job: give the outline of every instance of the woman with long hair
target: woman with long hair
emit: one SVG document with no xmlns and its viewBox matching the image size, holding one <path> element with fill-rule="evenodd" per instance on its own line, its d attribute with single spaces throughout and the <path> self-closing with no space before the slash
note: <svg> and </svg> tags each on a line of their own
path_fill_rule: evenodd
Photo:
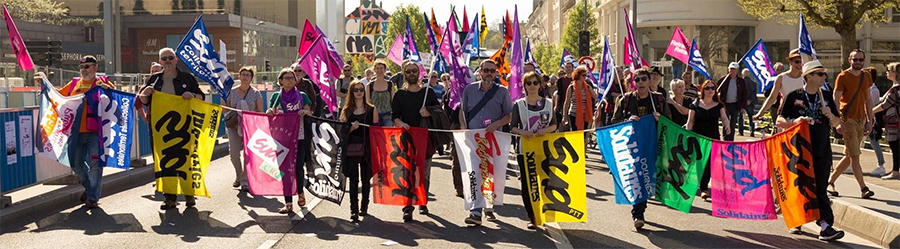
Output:
<svg viewBox="0 0 900 249">
<path fill-rule="evenodd" d="M 359 216 L 368 216 L 367 210 L 371 185 L 370 180 L 372 176 L 371 164 L 368 160 L 370 151 L 368 144 L 368 129 L 364 127 L 360 127 L 360 124 L 373 125 L 378 124 L 377 110 L 375 106 L 367 101 L 365 91 L 365 86 L 360 80 L 353 80 L 348 87 L 349 91 L 345 105 L 340 112 L 339 121 L 352 123 L 349 140 L 347 148 L 347 156 L 348 164 L 343 168 L 343 172 L 349 179 L 349 184 L 351 217 L 351 221 L 355 223 L 359 221 Z M 358 197 L 360 180 L 362 183 L 362 203 L 361 210 Z"/>
<path fill-rule="evenodd" d="M 296 113 L 302 117 L 313 113 L 310 110 L 311 102 L 308 96 L 303 92 L 296 88 L 298 79 L 293 71 L 289 68 L 284 68 L 279 73 L 277 81 L 282 90 L 273 94 L 269 103 L 270 108 L 267 112 L 268 116 L 277 113 Z M 306 157 L 308 153 L 303 153 L 309 151 L 309 145 L 305 138 L 303 122 L 301 117 L 301 122 L 298 141 L 298 155 L 295 157 L 297 162 L 294 171 L 296 178 L 298 193 L 298 206 L 304 207 L 306 203 L 303 187 L 304 186 Z M 285 196 L 285 206 L 278 211 L 280 213 L 289 213 L 293 211 L 292 196 Z"/>
<path fill-rule="evenodd" d="M 708 80 L 701 85 L 699 97 L 693 108 L 689 113 L 686 128 L 699 134 L 714 139 L 721 139 L 719 132 L 719 122 L 721 121 L 726 133 L 730 133 L 728 118 L 725 111 L 724 107 L 717 95 L 715 82 Z M 711 174 L 709 161 L 704 172 L 700 184 L 701 197 L 705 200 L 710 199 L 709 189 L 709 185 Z"/>
<path fill-rule="evenodd" d="M 885 116 L 885 139 L 888 143 L 892 152 L 893 166 L 891 171 L 885 174 L 882 178 L 886 180 L 891 179 L 900 179 L 900 153 L 896 152 L 900 150 L 900 71 L 900 63 L 896 62 L 887 65 L 887 78 L 893 82 L 892 86 L 882 98 L 880 104 L 874 108 L 874 112 L 878 112 L 885 111 L 884 118 Z"/>
<path fill-rule="evenodd" d="M 597 93 L 588 83 L 588 71 L 585 66 L 580 66 L 572 72 L 572 83 L 566 91 L 564 106 L 564 110 L 568 110 L 568 115 L 563 119 L 563 126 L 570 126 L 570 130 L 582 130 L 590 128 L 590 124 L 593 119 L 593 103 L 598 97 Z"/>
</svg>

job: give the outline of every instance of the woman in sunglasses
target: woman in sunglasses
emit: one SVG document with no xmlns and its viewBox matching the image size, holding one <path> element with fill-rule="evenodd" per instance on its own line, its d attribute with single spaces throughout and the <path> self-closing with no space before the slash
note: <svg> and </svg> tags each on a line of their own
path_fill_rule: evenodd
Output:
<svg viewBox="0 0 900 249">
<path fill-rule="evenodd" d="M 720 120 L 725 128 L 724 130 L 727 134 L 731 132 L 729 125 L 730 124 L 723 105 L 717 95 L 716 90 L 715 82 L 708 80 L 701 85 L 700 99 L 695 104 L 694 108 L 689 112 L 687 124 L 686 128 L 699 134 L 714 139 L 721 139 L 718 128 Z M 708 201 L 710 196 L 708 187 L 710 180 L 710 166 L 708 161 L 699 186 L 701 193 L 700 197 Z"/>
<path fill-rule="evenodd" d="M 343 172 L 350 180 L 349 184 L 351 217 L 351 222 L 355 223 L 359 222 L 359 216 L 367 216 L 367 209 L 369 202 L 369 194 L 371 186 L 370 181 L 372 175 L 370 163 L 368 162 L 369 147 L 367 143 L 368 133 L 368 129 L 359 126 L 360 123 L 370 125 L 374 125 L 378 123 L 377 112 L 376 107 L 368 102 L 365 95 L 365 86 L 360 80 L 353 80 L 349 86 L 349 93 L 340 114 L 339 119 L 342 122 L 350 122 L 352 123 L 347 151 L 347 156 L 348 166 L 343 168 Z M 360 211 L 358 195 L 360 193 L 359 185 L 362 181 L 362 207 Z"/>
<path fill-rule="evenodd" d="M 526 139 L 530 139 L 534 136 L 540 136 L 555 131 L 557 126 L 556 121 L 553 117 L 552 104 L 551 100 L 538 94 L 544 89 L 547 88 L 540 75 L 530 71 L 523 76 L 523 81 L 526 97 L 516 101 L 512 109 L 511 132 L 519 135 Z M 525 208 L 529 219 L 527 226 L 528 229 L 535 229 L 534 222 L 534 215 L 531 208 Z M 522 190 L 523 203 L 529 203 L 530 197 L 529 191 Z M 520 152 L 517 158 L 519 165 L 526 165 L 524 157 Z M 523 186 L 528 186 L 526 178 L 519 176 Z"/>
<path fill-rule="evenodd" d="M 292 69 L 288 68 L 284 68 L 279 73 L 277 82 L 281 87 L 281 91 L 272 94 L 269 104 L 270 108 L 267 112 L 268 116 L 277 113 L 297 113 L 300 117 L 313 114 L 310 110 L 311 102 L 307 95 L 296 87 L 298 79 Z M 304 183 L 306 157 L 307 153 L 299 153 L 296 157 L 297 162 L 294 172 L 295 172 L 298 191 L 298 206 L 302 208 L 306 203 L 305 197 L 303 189 Z M 298 140 L 298 152 L 309 151 L 309 146 L 305 137 L 302 117 L 300 123 L 301 121 Z M 283 214 L 289 213 L 293 211 L 292 196 L 289 195 L 285 197 L 285 206 L 278 211 Z"/>
<path fill-rule="evenodd" d="M 593 119 L 593 102 L 597 100 L 598 94 L 587 82 L 589 71 L 583 66 L 579 66 L 572 74 L 573 83 L 568 88 L 563 107 L 568 110 L 568 117 L 563 120 L 563 126 L 569 126 L 571 131 L 588 129 L 590 127 L 590 123 Z"/>
<path fill-rule="evenodd" d="M 429 73 L 429 77 L 428 82 L 430 88 L 434 91 L 439 101 L 441 100 L 443 95 L 445 91 L 445 87 L 444 86 L 439 80 L 439 76 L 437 72 L 433 71 Z"/>
</svg>

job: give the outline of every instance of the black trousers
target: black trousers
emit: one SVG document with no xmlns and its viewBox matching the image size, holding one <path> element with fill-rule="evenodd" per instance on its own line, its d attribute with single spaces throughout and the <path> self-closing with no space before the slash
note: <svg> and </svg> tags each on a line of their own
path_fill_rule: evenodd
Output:
<svg viewBox="0 0 900 249">
<path fill-rule="evenodd" d="M 520 171 L 520 182 L 521 196 L 523 201 L 523 205 L 526 212 L 528 219 L 533 225 L 535 221 L 535 216 L 534 211 L 532 208 L 529 190 L 528 187 L 528 173 L 526 169 L 525 159 L 523 155 L 517 155 L 517 161 Z"/>
<path fill-rule="evenodd" d="M 725 105 L 726 109 L 726 115 L 729 120 L 729 129 L 730 133 L 725 131 L 723 126 L 724 141 L 734 141 L 735 133 L 736 126 L 741 114 L 741 108 L 739 108 L 737 103 L 728 103 Z"/>
<path fill-rule="evenodd" d="M 362 209 L 366 210 L 369 203 L 369 199 L 371 186 L 372 171 L 371 166 L 364 156 L 348 156 L 348 165 L 344 169 L 344 173 L 349 179 L 350 205 L 351 213 L 358 214 L 360 206 L 359 199 L 360 190 L 359 183 L 362 182 Z"/>
<path fill-rule="evenodd" d="M 892 153 L 892 159 L 893 163 L 892 172 L 900 172 L 900 153 Z M 897 141 L 892 141 L 888 142 L 889 146 L 890 146 L 891 152 L 900 151 L 900 140 L 895 140 Z"/>
</svg>

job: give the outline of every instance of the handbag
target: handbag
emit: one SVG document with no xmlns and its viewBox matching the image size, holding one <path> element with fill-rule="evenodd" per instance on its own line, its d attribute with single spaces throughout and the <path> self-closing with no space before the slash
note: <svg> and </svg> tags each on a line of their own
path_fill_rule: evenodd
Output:
<svg viewBox="0 0 900 249">
<path fill-rule="evenodd" d="M 223 120 L 228 128 L 235 128 L 240 124 L 240 120 L 239 115 L 236 111 L 231 111 L 223 115 Z M 249 95 L 249 88 L 243 97 L 242 96 L 242 101 L 246 100 L 247 95 Z M 235 93 L 237 93 L 236 90 Z"/>
</svg>

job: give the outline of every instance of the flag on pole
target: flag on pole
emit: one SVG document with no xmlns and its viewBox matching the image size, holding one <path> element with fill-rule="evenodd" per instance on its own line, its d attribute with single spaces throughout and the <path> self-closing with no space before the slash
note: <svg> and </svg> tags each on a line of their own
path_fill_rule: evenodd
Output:
<svg viewBox="0 0 900 249">
<path fill-rule="evenodd" d="M 445 89 L 450 95 L 450 107 L 455 110 L 457 109 L 460 104 L 461 95 L 466 85 L 467 85 L 474 80 L 474 76 L 466 62 L 463 61 L 460 55 L 462 50 L 455 40 L 458 39 L 458 33 L 452 32 L 454 28 L 452 22 L 444 30 L 444 36 L 446 40 L 442 42 L 441 49 L 442 52 L 446 51 L 449 64 L 450 76 L 450 89 Z"/>
<path fill-rule="evenodd" d="M 672 56 L 672 57 L 681 61 L 684 63 L 688 63 L 689 59 L 688 40 L 682 32 L 678 26 L 674 31 L 669 45 L 667 49 L 666 54 Z"/>
<path fill-rule="evenodd" d="M 757 89 L 757 93 L 762 93 L 766 90 L 772 87 L 777 75 L 772 67 L 765 47 L 762 39 L 759 39 L 757 43 L 742 57 L 741 61 L 743 61 L 746 67 L 754 76 L 759 83 Z"/>
<path fill-rule="evenodd" d="M 4 20 L 5 20 L 8 31 L 8 35 L 10 39 L 11 48 L 16 56 L 18 66 L 24 71 L 32 70 L 34 67 L 33 62 L 22 38 L 19 33 L 17 28 L 7 9 L 5 3 L 2 6 Z"/>
<path fill-rule="evenodd" d="M 324 43 L 323 39 L 328 39 L 323 36 L 317 39 L 310 47 L 306 54 L 300 59 L 299 65 L 309 76 L 312 81 L 320 87 L 320 97 L 327 105 L 329 112 L 333 113 L 338 108 L 335 100 L 336 94 L 330 84 L 331 80 L 337 78 L 332 71 L 335 65 L 333 61 L 328 58 L 329 56 L 327 48 Z"/>
<path fill-rule="evenodd" d="M 465 40 L 462 45 L 466 58 L 464 61 L 468 63 L 473 57 L 477 57 L 480 53 L 480 42 L 479 38 L 480 34 L 478 28 L 472 28 L 467 35 Z M 472 27 L 477 27 L 478 14 L 477 13 L 474 21 L 473 19 Z"/>
<path fill-rule="evenodd" d="M 630 66 L 632 70 L 636 70 L 642 67 L 649 67 L 649 65 L 642 57 L 638 47 L 635 41 L 633 30 L 630 21 L 628 14 L 628 10 L 626 9 L 622 11 L 624 11 L 627 31 L 627 35 L 625 39 L 625 54 L 624 63 Z"/>
<path fill-rule="evenodd" d="M 524 92 L 524 88 L 522 84 L 522 79 L 524 67 L 524 62 L 520 34 L 519 25 L 513 25 L 512 28 L 512 49 L 511 62 L 509 62 L 511 70 L 510 71 L 511 74 L 509 78 L 509 87 L 510 97 L 513 102 L 525 96 Z M 517 5 L 514 5 L 514 22 L 512 23 L 518 24 Z"/>
<path fill-rule="evenodd" d="M 315 40 L 319 37 L 319 33 L 317 32 L 315 27 L 310 23 L 308 19 L 305 22 L 299 45 L 298 54 L 301 56 L 305 55 L 309 48 Z"/>
<path fill-rule="evenodd" d="M 448 72 L 446 59 L 440 52 L 439 48 L 440 44 L 436 39 L 435 31 L 433 30 L 431 25 L 425 25 L 427 33 L 427 39 L 429 43 L 431 51 L 432 57 L 432 61 L 431 70 L 435 71 L 439 74 L 443 74 Z M 428 18 L 427 13 L 423 13 L 426 23 L 430 23 Z"/>
<path fill-rule="evenodd" d="M 573 65 L 574 66 L 578 64 L 576 59 L 565 49 L 564 49 L 560 62 L 559 66 L 560 68 L 564 68 L 566 63 L 572 63 Z"/>
<path fill-rule="evenodd" d="M 699 49 L 696 43 L 696 39 L 692 40 L 691 51 L 689 58 L 689 62 L 688 64 L 698 72 L 705 76 L 707 79 L 711 79 L 706 66 L 699 51 Z"/>
<path fill-rule="evenodd" d="M 811 38 L 808 31 L 807 27 L 806 27 L 804 18 L 802 14 L 800 14 L 799 29 L 799 52 L 806 54 L 811 57 L 812 60 L 817 60 L 817 53 L 812 44 Z"/>
<path fill-rule="evenodd" d="M 605 43 L 602 55 L 598 88 L 599 90 L 599 99 L 604 99 L 609 90 L 614 83 L 615 85 L 615 79 L 616 73 L 615 69 L 616 65 L 611 53 L 611 47 L 609 46 L 608 37 L 604 37 L 604 43 Z"/>
<path fill-rule="evenodd" d="M 461 32 L 467 33 L 471 30 L 470 29 L 468 21 L 467 13 L 465 5 L 464 6 L 463 12 L 462 27 Z"/>
<path fill-rule="evenodd" d="M 212 42 L 209 36 L 201 15 L 196 20 L 192 27 L 181 42 L 176 48 L 178 58 L 187 66 L 194 75 L 207 82 L 211 85 L 222 98 L 226 98 L 234 83 L 234 80 L 228 72 L 224 61 L 220 61 L 217 52 L 213 49 Z"/>
<path fill-rule="evenodd" d="M 441 33 L 437 31 L 439 31 L 442 30 L 438 24 L 437 23 L 434 12 L 433 7 L 431 10 L 431 20 L 430 25 L 433 31 L 434 30 L 435 30 L 436 40 L 438 43 L 442 42 L 443 38 Z"/>
<path fill-rule="evenodd" d="M 479 41 L 482 42 L 486 39 L 487 31 L 488 33 L 486 18 L 485 13 L 483 5 L 481 10 L 480 28 L 479 32 L 480 34 Z M 483 45 L 480 42 L 479 45 Z"/>
<path fill-rule="evenodd" d="M 507 9 L 504 24 L 505 29 L 504 30 L 504 40 L 506 43 L 510 43 L 512 39 L 512 35 L 513 37 L 511 26 L 513 25 L 510 19 L 510 18 L 509 14 Z"/>
<path fill-rule="evenodd" d="M 315 30 L 319 35 L 319 37 L 324 38 L 323 41 L 329 53 L 329 56 L 332 62 L 333 63 L 329 63 L 330 68 L 328 69 L 331 73 L 333 78 L 339 78 L 341 73 L 341 68 L 343 68 L 344 64 L 343 60 L 330 40 L 318 26 L 315 26 Z"/>
<path fill-rule="evenodd" d="M 227 65 L 227 52 L 226 45 L 224 41 L 220 39 L 219 42 L 219 60 Z"/>
<path fill-rule="evenodd" d="M 524 51 L 524 62 L 529 62 L 533 64 L 535 68 L 535 70 L 538 74 L 542 75 L 544 74 L 541 69 L 537 62 L 534 59 L 531 50 L 530 43 L 530 39 L 526 39 L 526 45 Z"/>
</svg>

